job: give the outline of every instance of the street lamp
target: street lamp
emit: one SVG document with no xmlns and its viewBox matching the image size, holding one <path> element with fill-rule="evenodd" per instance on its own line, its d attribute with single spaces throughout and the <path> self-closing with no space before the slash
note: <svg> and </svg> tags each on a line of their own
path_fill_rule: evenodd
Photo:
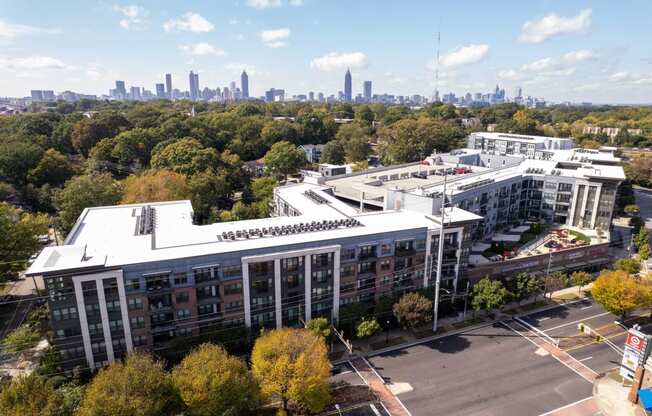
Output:
<svg viewBox="0 0 652 416">
<path fill-rule="evenodd" d="M 618 321 L 614 321 L 613 323 L 621 327 L 626 330 L 629 330 L 629 328 L 625 325 L 622 323 Z"/>
<path fill-rule="evenodd" d="M 388 320 L 386 320 L 386 344 L 388 344 L 389 340 L 389 331 L 390 321 Z"/>
<path fill-rule="evenodd" d="M 335 407 L 338 412 L 338 413 L 340 416 L 342 415 L 339 404 L 335 404 Z"/>
</svg>

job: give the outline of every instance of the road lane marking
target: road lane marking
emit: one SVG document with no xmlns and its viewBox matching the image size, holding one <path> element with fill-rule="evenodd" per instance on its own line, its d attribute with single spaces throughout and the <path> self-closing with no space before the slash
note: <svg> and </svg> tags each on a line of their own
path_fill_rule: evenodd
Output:
<svg viewBox="0 0 652 416">
<path fill-rule="evenodd" d="M 600 314 L 592 315 L 592 316 L 581 319 L 567 323 L 563 324 L 550 328 L 548 328 L 541 331 L 545 332 L 565 327 L 571 325 L 575 324 L 592 319 L 610 314 L 610 312 L 605 312 Z"/>
<path fill-rule="evenodd" d="M 569 404 L 558 408 L 553 410 L 539 415 L 540 416 L 545 416 L 552 415 L 560 411 L 571 407 L 589 400 L 593 399 L 593 395 Z"/>
<path fill-rule="evenodd" d="M 584 310 L 592 308 L 594 305 L 589 305 L 591 306 L 582 307 L 581 310 Z"/>
<path fill-rule="evenodd" d="M 577 360 L 581 362 L 589 360 L 593 358 L 592 356 L 588 356 L 590 357 L 581 358 L 583 359 L 579 359 Z"/>
<path fill-rule="evenodd" d="M 590 343 L 582 344 L 578 345 L 562 350 L 568 352 L 583 348 L 590 345 L 597 344 L 602 344 L 602 342 L 599 342 L 593 339 Z M 602 339 L 605 339 L 610 340 L 617 337 L 627 334 L 627 332 L 621 332 L 605 337 L 603 335 Z M 610 348 L 611 352 L 612 351 L 614 350 Z"/>
<path fill-rule="evenodd" d="M 551 319 L 550 317 L 544 317 L 537 320 L 539 321 L 539 322 Z"/>
</svg>

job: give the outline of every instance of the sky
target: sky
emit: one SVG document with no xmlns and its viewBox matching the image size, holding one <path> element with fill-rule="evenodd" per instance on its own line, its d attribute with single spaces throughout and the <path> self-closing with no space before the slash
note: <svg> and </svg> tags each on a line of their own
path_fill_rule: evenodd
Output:
<svg viewBox="0 0 652 416">
<path fill-rule="evenodd" d="M 288 95 L 312 92 L 335 94 L 343 88 L 345 71 L 351 67 L 354 94 L 361 93 L 363 80 L 372 80 L 374 93 L 432 96 L 435 86 L 435 67 L 439 67 L 439 92 L 491 92 L 498 83 L 512 97 L 519 86 L 524 94 L 559 101 L 625 104 L 652 103 L 652 0 L 495 0 L 444 1 L 440 0 L 247 0 L 180 1 L 0 0 L 0 96 L 27 96 L 31 89 L 71 90 L 82 93 L 107 94 L 117 79 L 155 91 L 154 84 L 164 82 L 164 73 L 172 73 L 174 89 L 188 90 L 188 71 L 198 72 L 200 87 L 219 88 L 238 80 L 243 68 L 249 73 L 250 95 L 259 96 L 272 87 L 285 89 Z M 439 65 L 436 59 L 438 31 L 441 35 Z"/>
</svg>

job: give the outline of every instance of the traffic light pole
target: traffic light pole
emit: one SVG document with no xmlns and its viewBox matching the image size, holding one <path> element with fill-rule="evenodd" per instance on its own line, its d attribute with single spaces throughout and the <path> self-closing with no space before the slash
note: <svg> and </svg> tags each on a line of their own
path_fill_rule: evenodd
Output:
<svg viewBox="0 0 652 416">
<path fill-rule="evenodd" d="M 441 285 L 442 263 L 443 258 L 444 236 L 445 207 L 446 203 L 446 186 L 447 176 L 445 173 L 444 178 L 441 208 L 441 218 L 439 238 L 437 262 L 437 270 L 435 284 L 434 304 L 433 319 L 433 332 L 436 332 L 438 328 L 438 309 L 440 297 L 439 294 Z"/>
</svg>

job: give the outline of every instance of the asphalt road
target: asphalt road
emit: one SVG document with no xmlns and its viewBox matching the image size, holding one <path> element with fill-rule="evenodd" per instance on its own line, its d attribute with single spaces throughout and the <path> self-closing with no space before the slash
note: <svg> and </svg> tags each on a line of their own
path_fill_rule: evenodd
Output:
<svg viewBox="0 0 652 416">
<path fill-rule="evenodd" d="M 398 396 L 413 415 L 438 415 L 455 416 L 460 415 L 533 416 L 540 415 L 590 396 L 592 385 L 551 356 L 543 354 L 525 338 L 498 324 L 458 334 L 448 336 L 432 342 L 372 357 L 371 362 L 387 381 L 410 383 L 412 390 Z M 621 347 L 624 342 L 624 332 L 613 325 L 615 317 L 590 301 L 584 301 L 524 317 L 526 321 L 552 337 L 563 339 L 562 349 L 598 373 L 619 366 L 620 356 L 604 343 L 596 343 L 588 337 L 580 337 L 576 324 L 581 321 L 595 328 L 602 328 L 611 332 L 610 340 Z"/>
<path fill-rule="evenodd" d="M 636 203 L 640 208 L 640 216 L 645 222 L 647 229 L 652 229 L 652 190 L 646 190 L 642 188 L 634 188 L 634 194 Z"/>
</svg>

